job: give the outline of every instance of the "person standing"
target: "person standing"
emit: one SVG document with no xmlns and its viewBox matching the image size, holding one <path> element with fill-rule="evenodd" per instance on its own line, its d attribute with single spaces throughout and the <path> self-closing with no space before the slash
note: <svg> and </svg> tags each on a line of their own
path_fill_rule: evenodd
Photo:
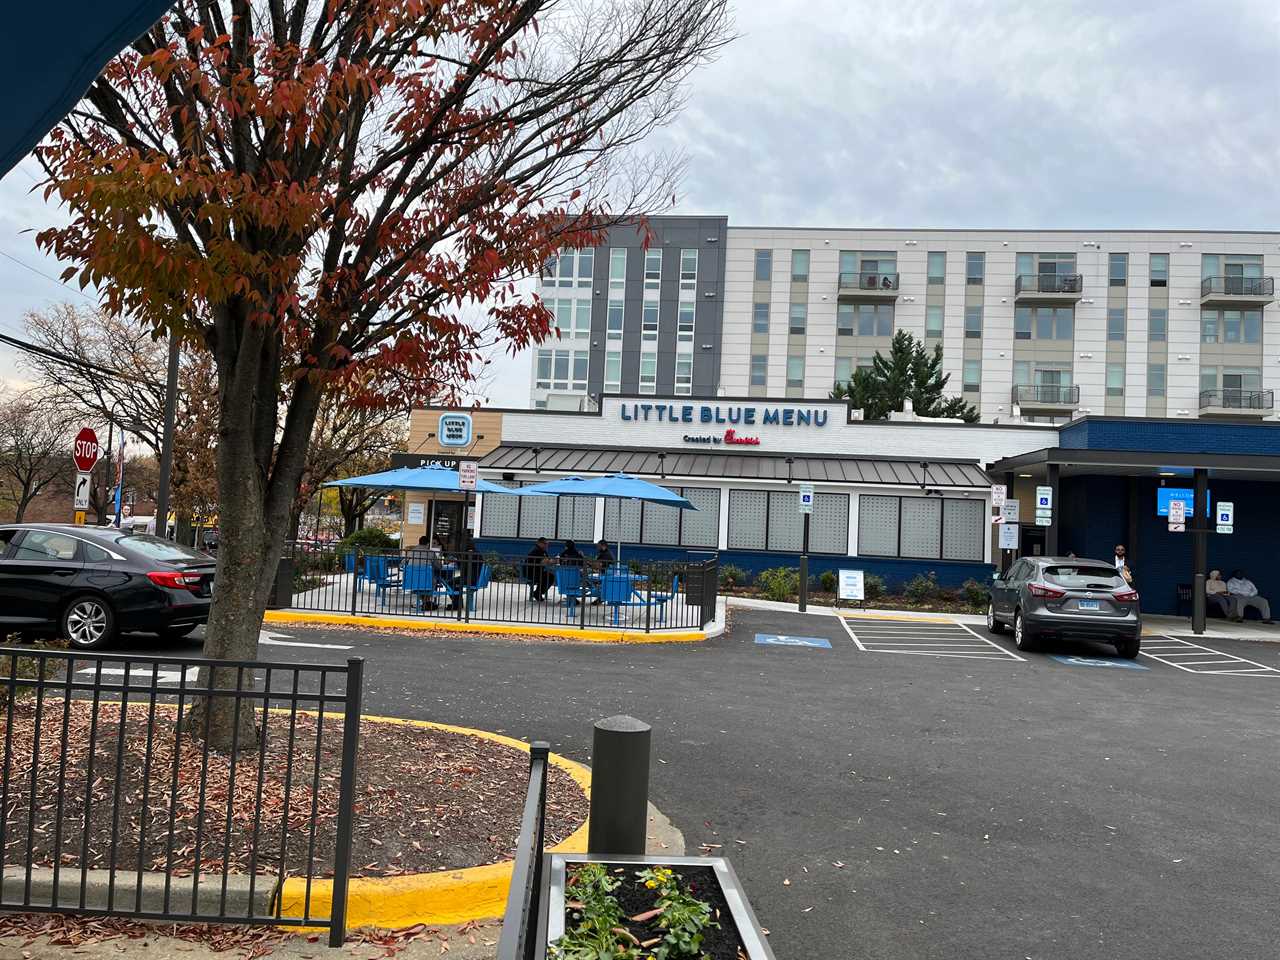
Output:
<svg viewBox="0 0 1280 960">
<path fill-rule="evenodd" d="M 1129 585 L 1132 585 L 1134 581 L 1132 570 L 1129 564 L 1126 548 L 1123 544 L 1117 544 L 1115 548 L 1114 564 L 1116 569 Z"/>
<path fill-rule="evenodd" d="M 1252 608 L 1257 609 L 1264 624 L 1272 624 L 1269 602 L 1266 598 L 1259 596 L 1256 586 L 1245 574 L 1243 570 L 1235 570 L 1226 585 L 1235 605 L 1235 622 L 1242 622 L 1247 609 Z"/>
<path fill-rule="evenodd" d="M 548 555 L 548 540 L 544 537 L 539 537 L 525 559 L 525 578 L 531 583 L 531 602 L 545 602 L 551 583 L 551 574 L 547 567 Z"/>
</svg>

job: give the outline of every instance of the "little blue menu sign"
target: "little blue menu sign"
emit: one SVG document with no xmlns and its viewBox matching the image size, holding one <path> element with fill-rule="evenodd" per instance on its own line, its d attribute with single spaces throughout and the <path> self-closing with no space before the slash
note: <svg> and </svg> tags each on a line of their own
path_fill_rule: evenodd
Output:
<svg viewBox="0 0 1280 960">
<path fill-rule="evenodd" d="M 760 436 L 740 431 L 751 427 L 824 428 L 829 423 L 830 410 L 819 407 L 784 406 L 767 405 L 760 406 L 713 404 L 679 404 L 660 402 L 627 402 L 619 405 L 618 416 L 623 422 L 662 423 L 703 426 L 712 428 L 727 427 L 721 432 L 687 433 L 682 436 L 683 443 L 738 446 L 760 446 Z"/>
</svg>

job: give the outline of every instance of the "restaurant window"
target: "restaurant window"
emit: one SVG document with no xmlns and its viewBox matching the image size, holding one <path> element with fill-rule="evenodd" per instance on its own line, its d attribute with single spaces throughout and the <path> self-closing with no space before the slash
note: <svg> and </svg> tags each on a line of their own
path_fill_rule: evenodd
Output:
<svg viewBox="0 0 1280 960">
<path fill-rule="evenodd" d="M 900 509 L 900 539 L 899 552 L 902 557 L 917 558 L 936 558 L 940 556 L 941 544 L 941 522 L 942 502 L 941 498 L 917 497 L 904 497 Z"/>
<path fill-rule="evenodd" d="M 697 509 L 693 511 L 680 511 L 681 531 L 680 541 L 682 546 L 714 549 L 718 547 L 719 539 L 719 522 L 720 490 L 715 488 L 698 488 L 684 487 L 681 492 Z"/>
<path fill-rule="evenodd" d="M 745 490 L 730 490 L 729 495 L 728 529 L 727 544 L 728 549 L 754 550 L 764 550 L 766 545 L 765 528 L 768 512 L 768 495 L 767 491 Z"/>
<path fill-rule="evenodd" d="M 791 251 L 791 279 L 793 283 L 808 282 L 809 278 L 810 251 L 806 249 L 797 249 Z"/>
<path fill-rule="evenodd" d="M 677 545 L 679 538 L 679 515 L 682 511 L 676 507 L 645 502 L 642 506 L 641 543 L 655 545 Z"/>
<path fill-rule="evenodd" d="M 519 538 L 524 539 L 536 539 L 540 537 L 552 538 L 556 535 L 557 517 L 556 502 L 558 498 L 552 497 L 531 497 L 519 498 Z"/>
<path fill-rule="evenodd" d="M 720 490 L 713 488 L 682 487 L 672 486 L 666 489 L 689 500 L 697 509 L 693 511 L 678 509 L 674 507 L 626 500 L 606 499 L 603 529 L 604 539 L 611 542 L 638 543 L 660 546 L 683 546 L 715 549 L 718 545 Z M 588 533 L 585 539 L 590 540 L 592 534 Z"/>
<path fill-rule="evenodd" d="M 752 333 L 767 335 L 769 332 L 769 302 L 755 302 L 753 306 Z"/>
<path fill-rule="evenodd" d="M 849 494 L 815 493 L 810 525 L 810 552 L 843 555 L 848 555 Z"/>
<path fill-rule="evenodd" d="M 858 522 L 858 555 L 877 556 L 897 556 L 900 497 L 891 496 L 864 495 L 859 497 Z"/>
<path fill-rule="evenodd" d="M 481 536 L 486 537 L 510 539 L 518 536 L 519 507 L 522 498 L 497 494 L 483 495 L 481 518 Z M 500 481 L 497 485 L 514 488 L 519 485 L 513 481 Z"/>
<path fill-rule="evenodd" d="M 603 533 L 605 541 L 613 542 L 636 543 L 640 541 L 641 529 L 641 501 L 608 498 L 605 502 L 605 513 Z"/>
<path fill-rule="evenodd" d="M 555 498 L 557 510 L 557 526 L 556 539 L 560 540 L 571 539 L 585 544 L 591 542 L 594 538 L 595 508 L 595 498 L 582 496 L 563 496 Z M 532 500 L 537 498 L 511 498 Z"/>
<path fill-rule="evenodd" d="M 943 503 L 942 560 L 981 561 L 984 555 L 984 540 L 987 535 L 987 511 L 984 502 L 968 499 L 946 498 Z"/>
<path fill-rule="evenodd" d="M 969 499 L 862 495 L 859 500 L 858 521 L 858 549 L 860 555 L 952 560 L 982 560 L 984 551 L 984 541 L 987 531 L 984 501 Z"/>
<path fill-rule="evenodd" d="M 798 509 L 799 488 L 769 492 L 767 528 L 767 547 L 768 551 L 799 552 L 802 546 L 802 517 Z"/>
<path fill-rule="evenodd" d="M 1169 255 L 1165 253 L 1151 253 L 1149 263 L 1149 279 L 1151 287 L 1167 287 L 1169 271 Z"/>
<path fill-rule="evenodd" d="M 935 251 L 927 254 L 927 283 L 931 285 L 943 284 L 945 280 L 946 252 Z"/>
</svg>

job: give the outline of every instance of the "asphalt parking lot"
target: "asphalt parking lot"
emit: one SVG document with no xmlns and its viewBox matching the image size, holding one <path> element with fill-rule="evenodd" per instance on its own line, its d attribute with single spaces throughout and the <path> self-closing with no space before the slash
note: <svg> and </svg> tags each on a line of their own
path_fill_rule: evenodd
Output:
<svg viewBox="0 0 1280 960">
<path fill-rule="evenodd" d="M 338 630 L 280 629 L 261 654 L 272 659 L 333 663 L 353 655 L 367 658 L 366 712 L 453 722 L 549 741 L 567 755 L 590 763 L 591 723 L 608 714 L 631 712 L 654 725 L 653 799 L 682 828 L 693 851 L 706 842 L 733 859 L 780 958 L 1049 958 L 1129 960 L 1277 957 L 1280 924 L 1275 908 L 1280 881 L 1280 709 L 1280 645 L 1147 637 L 1151 653 L 1123 662 L 1104 644 L 1062 642 L 1043 653 L 1017 654 L 1009 640 L 975 628 L 735 609 L 726 636 L 699 645 L 625 646 L 414 638 Z"/>
</svg>

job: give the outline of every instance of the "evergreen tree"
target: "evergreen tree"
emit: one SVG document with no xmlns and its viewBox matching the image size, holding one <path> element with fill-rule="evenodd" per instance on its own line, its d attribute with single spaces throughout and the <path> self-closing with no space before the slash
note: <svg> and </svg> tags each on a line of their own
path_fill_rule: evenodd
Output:
<svg viewBox="0 0 1280 960">
<path fill-rule="evenodd" d="M 877 351 L 871 368 L 859 368 L 847 383 L 836 383 L 831 393 L 831 398 L 848 400 L 856 407 L 861 407 L 867 420 L 885 420 L 893 411 L 902 411 L 905 400 L 910 400 L 916 413 L 922 417 L 962 419 L 967 422 L 976 422 L 979 418 L 978 410 L 960 397 L 946 397 L 944 392 L 950 377 L 942 372 L 942 349 L 938 344 L 930 354 L 923 344 L 906 331 L 900 331 L 893 337 L 888 358 Z"/>
</svg>

